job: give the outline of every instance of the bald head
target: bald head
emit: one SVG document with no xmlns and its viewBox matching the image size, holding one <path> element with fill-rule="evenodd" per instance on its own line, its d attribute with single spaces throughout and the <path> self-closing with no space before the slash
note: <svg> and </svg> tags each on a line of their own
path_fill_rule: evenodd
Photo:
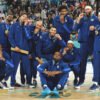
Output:
<svg viewBox="0 0 100 100">
<path fill-rule="evenodd" d="M 92 7 L 90 6 L 86 6 L 85 8 L 85 12 L 87 16 L 91 16 L 92 12 Z"/>
<path fill-rule="evenodd" d="M 92 10 L 92 7 L 91 6 L 87 6 L 86 5 L 85 10 L 90 9 L 88 10 Z"/>
</svg>

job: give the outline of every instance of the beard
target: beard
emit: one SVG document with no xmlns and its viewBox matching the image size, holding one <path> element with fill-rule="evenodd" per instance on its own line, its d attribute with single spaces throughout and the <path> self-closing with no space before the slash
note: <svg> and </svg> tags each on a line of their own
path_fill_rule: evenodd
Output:
<svg viewBox="0 0 100 100">
<path fill-rule="evenodd" d="M 90 13 L 86 13 L 86 16 L 89 17 L 91 16 L 91 11 Z"/>
<path fill-rule="evenodd" d="M 60 61 L 58 59 L 54 59 L 55 63 L 58 63 Z"/>
<path fill-rule="evenodd" d="M 22 26 L 24 26 L 24 22 L 22 22 Z"/>
<path fill-rule="evenodd" d="M 11 23 L 12 20 L 6 20 L 10 23 Z"/>
</svg>

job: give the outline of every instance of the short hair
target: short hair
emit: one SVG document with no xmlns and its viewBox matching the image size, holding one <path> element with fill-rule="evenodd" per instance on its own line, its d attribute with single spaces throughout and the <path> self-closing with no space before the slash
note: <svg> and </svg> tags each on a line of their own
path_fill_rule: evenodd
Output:
<svg viewBox="0 0 100 100">
<path fill-rule="evenodd" d="M 62 9 L 66 9 L 67 11 L 67 7 L 64 5 L 60 6 L 58 9 L 58 10 L 60 13 Z"/>
<path fill-rule="evenodd" d="M 22 15 L 27 15 L 27 13 L 23 11 L 21 13 L 20 11 L 20 16 L 18 17 L 24 16 Z"/>
<path fill-rule="evenodd" d="M 37 22 L 36 20 L 36 25 L 39 23 L 43 24 L 43 21 L 42 20 L 38 20 Z"/>
</svg>

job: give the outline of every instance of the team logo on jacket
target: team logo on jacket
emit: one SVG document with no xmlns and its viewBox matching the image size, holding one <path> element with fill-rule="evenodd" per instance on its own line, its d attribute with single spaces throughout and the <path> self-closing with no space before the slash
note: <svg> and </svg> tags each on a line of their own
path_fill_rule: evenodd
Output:
<svg viewBox="0 0 100 100">
<path fill-rule="evenodd" d="M 72 55 L 75 55 L 73 54 L 75 53 L 71 52 Z"/>
<path fill-rule="evenodd" d="M 65 22 L 67 22 L 67 19 L 65 19 Z"/>
<path fill-rule="evenodd" d="M 95 19 L 91 19 L 92 23 L 94 20 Z"/>
<path fill-rule="evenodd" d="M 59 69 L 59 65 L 57 65 L 58 70 Z"/>
</svg>

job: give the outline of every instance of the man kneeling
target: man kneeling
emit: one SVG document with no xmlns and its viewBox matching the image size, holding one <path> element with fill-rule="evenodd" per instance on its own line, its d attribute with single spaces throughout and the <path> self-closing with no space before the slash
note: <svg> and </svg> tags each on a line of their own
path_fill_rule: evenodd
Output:
<svg viewBox="0 0 100 100">
<path fill-rule="evenodd" d="M 67 81 L 68 77 L 68 76 L 70 69 L 67 64 L 62 61 L 62 56 L 60 52 L 55 52 L 53 56 L 53 58 L 50 62 L 46 63 L 43 64 L 38 67 L 38 70 L 40 74 L 41 83 L 43 88 L 42 95 L 48 95 L 52 93 L 56 95 L 60 95 L 59 94 L 58 90 L 62 90 L 64 87 Z"/>
</svg>

